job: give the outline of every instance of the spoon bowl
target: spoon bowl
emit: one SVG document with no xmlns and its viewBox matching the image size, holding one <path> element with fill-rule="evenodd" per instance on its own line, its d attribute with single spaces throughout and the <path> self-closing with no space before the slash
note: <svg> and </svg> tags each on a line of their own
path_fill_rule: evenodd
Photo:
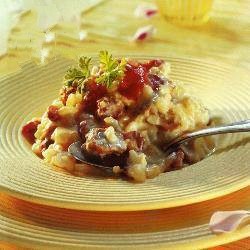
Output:
<svg viewBox="0 0 250 250">
<path fill-rule="evenodd" d="M 76 141 L 78 142 L 73 143 L 69 146 L 68 151 L 73 157 L 81 162 L 86 164 L 89 165 L 106 170 L 110 171 L 111 170 L 112 172 L 112 167 L 110 167 L 102 165 L 92 162 L 88 159 L 87 160 L 82 150 L 81 145 L 82 147 L 82 142 L 80 141 Z"/>
<path fill-rule="evenodd" d="M 166 155 L 171 153 L 172 152 L 182 144 L 196 138 L 208 136 L 212 135 L 230 133 L 245 132 L 249 132 L 250 130 L 250 120 L 245 120 L 243 121 L 237 122 L 230 124 L 217 126 L 215 127 L 207 128 L 188 133 L 186 133 L 182 135 L 177 137 L 165 145 L 164 150 L 166 153 Z M 69 146 L 68 151 L 74 158 L 88 165 L 99 168 L 109 171 L 112 171 L 112 167 L 99 164 L 92 161 L 91 161 L 85 157 L 81 147 L 82 146 L 82 142 L 78 141 Z"/>
</svg>

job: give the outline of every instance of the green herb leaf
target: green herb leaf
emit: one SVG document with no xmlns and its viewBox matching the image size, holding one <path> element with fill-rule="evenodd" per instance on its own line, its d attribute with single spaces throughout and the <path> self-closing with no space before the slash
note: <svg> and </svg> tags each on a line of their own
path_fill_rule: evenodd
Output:
<svg viewBox="0 0 250 250">
<path fill-rule="evenodd" d="M 115 81 L 120 79 L 124 74 L 126 62 L 124 58 L 119 61 L 113 58 L 113 56 L 106 51 L 100 51 L 99 58 L 101 67 L 101 71 L 100 75 L 96 78 L 96 82 L 105 85 L 109 88 L 113 85 Z M 77 89 L 80 93 L 84 89 L 84 85 L 89 77 L 91 76 L 90 70 L 91 58 L 87 57 L 79 57 L 78 67 L 73 67 L 69 69 L 66 73 L 64 77 L 64 84 L 69 87 L 73 86 L 77 87 Z"/>
<path fill-rule="evenodd" d="M 113 56 L 106 51 L 100 51 L 99 57 L 100 63 L 102 67 L 102 71 L 103 71 L 97 79 L 96 78 L 97 83 L 100 83 L 105 85 L 109 88 L 112 86 L 114 81 L 119 79 L 124 75 L 124 71 L 126 63 L 126 61 L 127 60 L 123 59 L 119 62 L 118 60 L 113 58 Z"/>
<path fill-rule="evenodd" d="M 74 80 L 78 78 L 82 78 L 83 76 L 82 72 L 79 69 L 75 68 L 71 68 L 69 69 L 68 69 L 64 77 L 64 81 L 67 86 L 71 86 Z"/>
<path fill-rule="evenodd" d="M 82 89 L 82 85 L 85 79 L 87 79 L 90 75 L 90 66 L 91 58 L 87 57 L 80 57 L 78 67 L 72 67 L 68 69 L 64 77 L 64 84 L 69 87 L 73 85 L 73 83 L 77 83 L 76 84 L 77 89 Z M 78 81 L 75 81 L 76 80 Z"/>
<path fill-rule="evenodd" d="M 84 78 L 88 78 L 90 75 L 90 71 L 89 67 L 90 67 L 91 58 L 87 57 L 80 57 L 79 61 L 79 65 L 78 63 L 80 70 L 81 68 L 83 75 L 86 77 Z"/>
</svg>

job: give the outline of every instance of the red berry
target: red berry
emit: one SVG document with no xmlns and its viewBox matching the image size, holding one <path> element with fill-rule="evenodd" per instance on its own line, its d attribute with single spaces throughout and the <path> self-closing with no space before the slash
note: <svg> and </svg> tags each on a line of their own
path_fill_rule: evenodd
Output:
<svg viewBox="0 0 250 250">
<path fill-rule="evenodd" d="M 145 84 L 147 84 L 151 86 L 154 91 L 159 89 L 159 85 L 164 83 L 162 79 L 159 77 L 155 75 L 151 75 L 149 74 L 149 70 L 153 67 L 158 67 L 164 62 L 161 60 L 152 60 L 146 63 L 137 65 L 133 65 L 127 64 L 126 67 L 125 75 L 123 79 L 119 85 L 118 90 L 122 95 L 129 99 L 135 100 L 136 102 L 140 96 L 143 90 Z"/>
<path fill-rule="evenodd" d="M 23 126 L 22 130 L 22 134 L 29 143 L 33 144 L 35 141 L 35 137 L 34 135 L 37 130 L 37 126 L 41 123 L 38 121 L 32 121 L 30 122 L 29 122 L 25 125 Z"/>
<path fill-rule="evenodd" d="M 58 107 L 51 105 L 50 107 L 49 105 L 48 112 L 48 117 L 50 120 L 55 122 L 60 120 L 61 118 L 58 111 L 59 109 Z"/>
</svg>

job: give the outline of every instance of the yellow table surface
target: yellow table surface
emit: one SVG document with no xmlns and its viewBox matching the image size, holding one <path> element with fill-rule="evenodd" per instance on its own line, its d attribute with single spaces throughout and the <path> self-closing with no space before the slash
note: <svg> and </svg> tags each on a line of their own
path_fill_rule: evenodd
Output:
<svg viewBox="0 0 250 250">
<path fill-rule="evenodd" d="M 134 17 L 134 9 L 144 1 L 140 0 L 127 1 L 125 0 L 94 0 L 82 1 L 78 0 L 72 1 L 72 4 L 81 6 L 82 11 L 78 12 L 79 21 L 71 22 L 67 19 L 78 19 L 74 16 L 70 18 L 67 13 L 70 1 L 62 1 L 24 0 L 27 7 L 22 11 L 14 15 L 11 20 L 18 20 L 8 35 L 6 53 L 2 53 L 0 60 L 0 75 L 14 70 L 22 63 L 33 58 L 40 62 L 57 55 L 61 55 L 75 58 L 81 54 L 89 54 L 96 55 L 99 50 L 107 49 L 115 54 L 170 55 L 185 57 L 186 56 L 217 59 L 229 63 L 238 64 L 250 63 L 250 20 L 249 16 L 250 4 L 250 0 L 215 0 L 211 14 L 211 18 L 208 23 L 202 26 L 194 28 L 186 28 L 174 25 L 166 21 L 162 16 L 158 15 L 150 19 L 138 18 Z M 52 3 L 57 4 L 56 8 L 60 10 L 62 15 L 59 21 L 54 25 L 49 26 L 49 31 L 55 35 L 55 40 L 50 42 L 45 41 L 46 32 L 39 27 L 38 23 L 42 22 L 51 16 L 55 10 Z M 138 28 L 150 24 L 154 25 L 157 31 L 152 39 L 143 43 L 134 43 L 129 41 Z M 8 15 L 7 11 L 2 6 L 4 1 L 0 1 L 0 15 L 2 20 L 0 32 L 1 38 L 6 37 L 6 33 L 9 29 L 4 26 L 10 27 L 11 21 L 7 22 L 8 17 L 4 18 L 4 15 Z M 87 32 L 87 37 L 81 42 L 79 38 L 79 31 Z M 0 51 L 4 45 L 3 40 L 0 46 Z M 15 0 L 5 0 L 9 3 Z"/>
<path fill-rule="evenodd" d="M 177 26 L 167 22 L 162 16 L 157 15 L 150 19 L 136 18 L 133 11 L 139 4 L 152 1 L 133 0 L 129 1 L 123 0 L 76 0 L 72 1 L 66 0 L 62 1 L 56 0 L 52 1 L 48 0 L 24 0 L 21 7 L 15 7 L 18 1 L 10 0 L 0 1 L 0 76 L 15 71 L 25 62 L 32 59 L 39 63 L 43 63 L 59 55 L 76 59 L 81 54 L 96 55 L 98 51 L 106 49 L 117 55 L 132 55 L 130 54 L 165 56 L 211 58 L 231 64 L 250 68 L 250 0 L 215 0 L 209 22 L 203 26 L 191 28 Z M 140 43 L 130 42 L 131 38 L 138 28 L 149 24 L 154 25 L 158 31 L 150 40 Z M 250 238 L 216 248 L 213 250 L 240 249 L 250 249 Z M 56 12 L 58 20 L 52 20 L 47 30 L 43 30 L 39 24 Z M 0 249 L 19 249 L 6 242 L 0 242 Z M 87 34 L 85 39 L 79 40 L 79 32 Z M 16 8 L 13 12 L 12 5 Z M 73 10 L 77 10 L 75 16 Z"/>
</svg>

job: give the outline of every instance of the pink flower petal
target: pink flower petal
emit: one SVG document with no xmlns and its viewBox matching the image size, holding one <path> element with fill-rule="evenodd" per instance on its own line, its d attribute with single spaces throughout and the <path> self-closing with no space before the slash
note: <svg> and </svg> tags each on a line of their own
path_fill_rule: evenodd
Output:
<svg viewBox="0 0 250 250">
<path fill-rule="evenodd" d="M 158 13 L 158 10 L 156 6 L 150 6 L 138 5 L 136 9 L 135 10 L 134 14 L 136 17 L 143 18 L 150 18 Z"/>
<path fill-rule="evenodd" d="M 155 27 L 151 25 L 147 25 L 149 26 L 145 26 L 138 29 L 134 35 L 132 39 L 132 41 L 143 41 L 149 39 L 156 31 Z"/>
<path fill-rule="evenodd" d="M 250 211 L 243 210 L 240 210 L 236 211 L 221 211 L 215 212 L 212 216 L 210 220 L 209 226 L 211 231 L 215 233 L 219 233 L 230 232 L 238 228 L 239 225 L 244 221 L 246 221 L 246 219 L 250 219 Z"/>
</svg>

